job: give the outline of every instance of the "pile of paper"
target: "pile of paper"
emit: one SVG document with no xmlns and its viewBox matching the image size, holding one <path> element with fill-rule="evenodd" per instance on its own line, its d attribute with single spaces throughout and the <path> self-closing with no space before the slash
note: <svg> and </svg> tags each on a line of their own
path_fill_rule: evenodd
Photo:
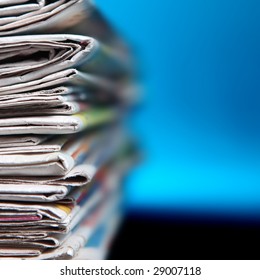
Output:
<svg viewBox="0 0 260 280">
<path fill-rule="evenodd" d="M 122 123 L 129 101 L 129 93 L 131 74 L 129 58 L 125 47 L 89 0 L 59 0 L 55 1 L 33 0 L 0 1 L 0 195 L 0 257 L 4 259 L 8 258 L 37 259 L 81 259 L 104 258 L 109 244 L 121 216 L 122 179 L 131 165 L 134 153 Z M 36 32 L 70 31 L 64 29 L 69 27 L 80 35 L 64 34 L 32 34 Z"/>
</svg>

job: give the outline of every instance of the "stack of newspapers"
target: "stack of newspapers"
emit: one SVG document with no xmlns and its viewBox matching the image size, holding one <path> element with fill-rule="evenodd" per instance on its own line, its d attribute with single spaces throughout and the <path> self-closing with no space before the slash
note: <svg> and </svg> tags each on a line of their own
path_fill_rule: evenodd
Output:
<svg viewBox="0 0 260 280">
<path fill-rule="evenodd" d="M 97 259 L 105 257 L 110 243 L 122 214 L 122 180 L 133 161 L 135 149 L 123 123 L 131 101 L 131 65 L 127 49 L 123 42 L 118 38 L 90 0 L 0 0 L 0 258 L 39 259 Z"/>
</svg>

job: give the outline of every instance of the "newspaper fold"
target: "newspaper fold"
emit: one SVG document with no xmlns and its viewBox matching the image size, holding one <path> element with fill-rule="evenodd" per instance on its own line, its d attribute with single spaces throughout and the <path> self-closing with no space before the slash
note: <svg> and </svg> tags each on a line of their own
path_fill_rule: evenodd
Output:
<svg viewBox="0 0 260 280">
<path fill-rule="evenodd" d="M 1 150 L 10 148 L 11 149 L 18 149 L 21 147 L 32 147 L 38 145 L 39 145 L 47 139 L 51 138 L 51 135 L 22 135 L 18 137 L 16 136 L 11 136 L 0 136 L 0 148 Z"/>
<path fill-rule="evenodd" d="M 100 82 L 100 79 L 88 74 L 78 73 L 76 68 L 84 72 L 93 73 L 110 76 L 114 73 L 123 73 L 123 69 L 128 67 L 108 48 L 102 45 L 93 38 L 84 36 L 60 34 L 52 35 L 45 35 L 19 36 L 0 38 L 0 94 L 5 95 L 10 94 L 14 89 L 25 88 L 33 90 L 30 86 L 36 86 L 40 84 L 44 81 L 46 86 L 51 82 L 57 84 L 57 80 L 61 81 L 69 80 L 70 76 L 81 76 L 81 80 L 89 84 L 93 83 L 99 86 L 109 84 L 109 82 Z"/>
<path fill-rule="evenodd" d="M 90 0 L 56 0 L 52 1 L 42 0 L 1 0 L 0 5 L 0 14 L 3 16 L 0 20 L 0 36 L 31 31 L 37 29 L 37 30 L 44 29 L 51 26 L 55 29 L 59 29 L 69 27 L 74 25 L 86 18 L 93 8 Z"/>
<path fill-rule="evenodd" d="M 0 135 L 8 135 L 31 134 L 71 134 L 79 132 L 83 130 L 87 129 L 104 124 L 113 122 L 117 118 L 118 114 L 117 110 L 113 108 L 95 108 L 93 107 L 81 113 L 69 116 L 58 115 L 56 116 L 38 116 L 6 118 L 0 118 Z"/>
<path fill-rule="evenodd" d="M 71 139 L 65 136 L 54 138 L 43 145 L 39 146 L 46 151 L 39 153 L 18 154 L 18 153 L 1 155 L 1 148 L 0 151 L 0 175 L 9 176 L 64 176 L 80 161 L 86 157 L 90 152 L 101 140 L 97 133 L 93 133 L 91 134 L 83 135 L 79 138 L 75 136 Z M 56 147 L 59 151 L 50 152 L 51 150 L 55 150 Z M 30 148 L 37 148 L 37 146 Z"/>
<path fill-rule="evenodd" d="M 46 135 L 35 135 L 37 136 L 30 135 L 26 136 L 22 135 L 18 137 L 16 136 L 0 136 L 0 155 L 25 154 L 29 154 L 48 153 L 59 152 L 67 141 L 69 141 L 69 135 L 65 135 L 49 136 L 43 137 Z M 1 143 L 1 139 L 6 142 Z M 8 145 L 4 144 L 9 141 Z M 21 139 L 21 144 L 20 142 Z"/>
<path fill-rule="evenodd" d="M 87 109 L 89 103 L 94 101 L 94 98 L 90 96 L 87 92 L 80 88 L 57 87 L 59 88 L 48 89 L 36 92 L 23 93 L 13 94 L 5 96 L 0 96 L 0 117 L 30 116 L 33 115 L 70 115 L 78 113 Z"/>
<path fill-rule="evenodd" d="M 8 201 L 12 201 L 43 202 L 51 202 L 63 199 L 68 195 L 71 189 L 69 186 L 53 185 L 46 185 L 42 184 L 38 186 L 34 184 L 0 184 L 0 200 Z"/>
</svg>

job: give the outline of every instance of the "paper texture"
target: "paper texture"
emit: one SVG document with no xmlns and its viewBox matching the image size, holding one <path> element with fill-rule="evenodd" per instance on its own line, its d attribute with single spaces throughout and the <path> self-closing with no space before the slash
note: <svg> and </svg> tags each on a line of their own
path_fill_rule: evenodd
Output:
<svg viewBox="0 0 260 280">
<path fill-rule="evenodd" d="M 49 86 L 53 83 L 57 84 L 73 78 L 73 76 L 78 75 L 75 79 L 85 81 L 86 84 L 96 84 L 96 86 L 108 86 L 110 81 L 104 82 L 92 74 L 99 74 L 102 76 L 110 76 L 117 73 L 122 74 L 124 69 L 127 70 L 127 66 L 116 55 L 111 49 L 102 45 L 98 41 L 91 37 L 76 35 L 59 34 L 55 35 L 51 35 L 45 35 L 19 36 L 0 38 L 0 88 L 1 86 L 0 94 L 6 94 L 11 93 L 15 89 L 21 92 L 21 88 L 26 88 L 30 90 L 34 89 L 32 86 L 45 82 L 45 88 L 47 81 Z M 76 69 L 87 74 L 84 74 L 76 71 Z M 70 68 L 70 71 L 63 71 Z"/>
<path fill-rule="evenodd" d="M 101 133 L 82 136 L 79 138 L 75 137 L 74 139 L 64 143 L 60 150 L 67 155 L 68 161 L 67 165 L 70 167 L 73 166 L 67 174 L 58 176 L 56 170 L 54 175 L 50 169 L 49 162 L 46 168 L 44 168 L 42 163 L 41 165 L 36 165 L 41 176 L 35 176 L 36 172 L 30 166 L 26 168 L 24 166 L 23 172 L 28 174 L 25 176 L 15 176 L 14 172 L 21 172 L 20 170 L 16 171 L 17 163 L 12 169 L 8 170 L 14 174 L 11 176 L 6 174 L 6 169 L 1 171 L 4 175 L 0 176 L 0 200 L 20 201 L 50 202 L 59 199 L 65 199 L 71 202 L 73 199 L 70 195 L 71 188 L 81 187 L 91 182 L 96 173 L 110 161 L 118 151 L 122 145 L 121 143 L 120 135 L 115 132 L 110 135 L 110 129 Z M 44 158 L 50 159 L 51 152 L 46 154 L 39 154 L 35 157 L 39 159 Z M 52 166 L 58 163 L 52 162 L 51 165 Z M 64 168 L 59 171 L 64 171 Z M 45 171 L 45 176 L 42 175 Z M 57 155 L 57 153 L 52 154 Z"/>
<path fill-rule="evenodd" d="M 38 30 L 52 27 L 56 30 L 74 25 L 86 18 L 86 17 L 92 8 L 91 1 L 87 0 L 58 0 L 54 1 L 36 0 L 31 1 L 27 0 L 20 1 L 16 0 L 2 0 L 0 3 L 0 13 L 3 17 L 0 21 L 0 36 L 7 35 L 12 35 L 18 33 L 32 31 L 36 29 Z"/>
<path fill-rule="evenodd" d="M 118 112 L 113 108 L 91 108 L 88 110 L 75 115 L 67 116 L 43 116 L 8 118 L 0 118 L 0 135 L 8 135 L 31 134 L 71 134 L 75 133 L 100 125 L 111 122 L 117 118 Z"/>
<path fill-rule="evenodd" d="M 8 96 L 0 96 L 0 117 L 14 117 L 18 116 L 39 115 L 70 115 L 74 114 L 79 113 L 86 110 L 89 106 L 91 101 L 94 101 L 94 97 L 87 94 L 83 89 L 75 87 L 74 88 L 62 87 L 56 87 L 58 88 L 49 89 L 36 92 L 22 93 L 12 94 Z"/>
<path fill-rule="evenodd" d="M 64 176 L 76 165 L 80 158 L 86 155 L 92 151 L 94 145 L 98 146 L 97 142 L 100 141 L 94 134 L 88 134 L 79 138 L 70 139 L 64 136 L 47 141 L 47 144 L 41 146 L 41 148 L 47 147 L 47 151 L 40 153 L 36 153 L 20 154 L 18 153 L 1 155 L 1 148 L 0 151 L 0 175 L 7 176 Z M 50 152 L 50 149 L 60 149 L 57 151 Z"/>
<path fill-rule="evenodd" d="M 22 147 L 26 147 L 39 145 L 40 144 L 51 137 L 50 135 L 25 135 L 27 136 L 22 135 L 18 137 L 16 136 L 11 136 L 0 136 L 0 149 L 9 149 L 7 148 L 13 149 L 11 148 L 16 149 Z"/>
</svg>

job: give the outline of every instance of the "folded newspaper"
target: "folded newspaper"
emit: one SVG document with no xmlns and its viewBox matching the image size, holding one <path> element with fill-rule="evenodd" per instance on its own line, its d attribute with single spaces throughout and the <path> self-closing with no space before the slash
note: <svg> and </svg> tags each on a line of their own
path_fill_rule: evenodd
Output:
<svg viewBox="0 0 260 280">
<path fill-rule="evenodd" d="M 36 176 L 31 167 L 23 170 L 31 176 L 11 176 L 4 175 L 0 177 L 0 200 L 11 201 L 22 201 L 45 202 L 50 202 L 60 200 L 72 201 L 72 197 L 68 197 L 73 188 L 82 187 L 91 182 L 96 173 L 111 161 L 120 148 L 119 142 L 122 141 L 116 133 L 115 137 L 109 138 L 104 135 L 93 136 L 87 140 L 83 136 L 79 142 L 74 140 L 65 145 L 64 152 L 72 154 L 72 161 L 75 163 L 73 168 L 65 175 L 56 176 L 57 174 L 52 175 L 51 171 L 49 171 L 48 176 Z M 107 146 L 103 146 L 105 142 Z M 45 155 L 48 157 L 49 153 Z M 121 167 L 124 168 L 123 163 Z"/>
<path fill-rule="evenodd" d="M 0 117 L 28 116 L 29 115 L 70 115 L 79 113 L 86 110 L 94 100 L 94 98 L 87 95 L 82 89 L 78 89 L 60 88 L 62 87 L 49 90 L 38 92 L 25 93 L 13 94 L 9 96 L 0 96 Z M 65 95 L 65 91 L 68 93 Z M 62 92 L 64 95 L 61 95 Z"/>
<path fill-rule="evenodd" d="M 20 154 L 15 151 L 11 154 L 1 155 L 1 148 L 0 151 L 0 175 L 13 176 L 64 176 L 76 165 L 78 161 L 87 156 L 93 149 L 98 147 L 98 141 L 101 142 L 98 135 L 84 135 L 80 139 L 76 138 L 70 139 L 64 136 L 52 139 L 46 143 L 42 147 L 47 147 L 48 151 L 40 153 L 33 153 L 32 149 L 30 154 Z M 51 148 L 59 148 L 59 151 L 55 151 L 51 152 Z M 21 148 L 17 150 L 23 152 Z"/>
<path fill-rule="evenodd" d="M 115 108 L 89 108 L 89 109 L 81 113 L 69 116 L 61 115 L 49 116 L 36 116 L 22 117 L 4 118 L 0 118 L 0 135 L 31 134 L 71 134 L 79 132 L 100 125 L 113 122 L 118 117 L 119 113 Z"/>
<path fill-rule="evenodd" d="M 14 85 L 27 86 L 34 84 L 38 81 L 47 77 L 51 74 L 55 74 L 52 78 L 59 77 L 66 78 L 65 75 L 58 75 L 66 69 L 80 69 L 82 72 L 100 74 L 104 76 L 110 76 L 115 73 L 120 73 L 128 68 L 123 61 L 117 57 L 113 50 L 100 44 L 98 41 L 91 37 L 76 35 L 56 34 L 58 35 L 41 35 L 5 37 L 0 39 L 0 82 L 1 92 L 6 89 L 4 94 L 8 94 L 8 89 L 13 89 Z M 110 84 L 109 81 L 99 79 L 96 77 L 79 72 L 86 82 L 99 84 L 95 86 L 105 86 Z M 99 81 L 105 81 L 102 83 Z"/>
<path fill-rule="evenodd" d="M 56 29 L 63 29 L 66 27 L 73 26 L 87 17 L 94 7 L 90 0 L 58 0 L 54 1 L 36 0 L 0 0 L 0 13 L 2 17 L 0 21 L 0 36 L 7 35 L 29 31 L 42 29 L 50 27 Z"/>
<path fill-rule="evenodd" d="M 10 149 L 16 150 L 20 148 L 34 147 L 37 145 L 39 145 L 48 139 L 49 139 L 53 136 L 49 135 L 22 135 L 18 137 L 16 136 L 11 136 L 13 135 L 9 136 L 0 136 L 0 149 Z"/>
</svg>

